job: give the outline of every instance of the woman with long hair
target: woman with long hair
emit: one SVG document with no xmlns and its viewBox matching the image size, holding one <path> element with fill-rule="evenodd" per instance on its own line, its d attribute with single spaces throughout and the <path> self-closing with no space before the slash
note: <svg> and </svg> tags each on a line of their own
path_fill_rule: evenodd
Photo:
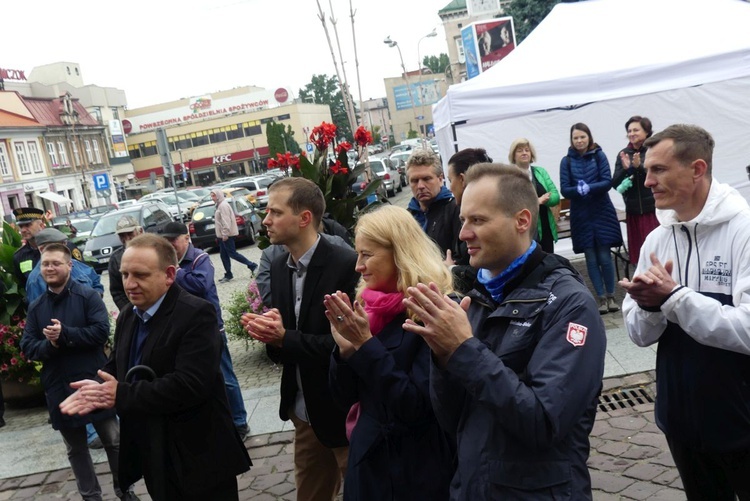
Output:
<svg viewBox="0 0 750 501">
<path fill-rule="evenodd" d="M 622 245 L 622 237 L 616 212 L 608 193 L 611 188 L 611 174 L 607 157 L 594 140 L 589 127 L 582 123 L 575 123 L 570 130 L 570 146 L 567 155 L 562 158 L 560 166 L 560 182 L 562 195 L 571 201 L 570 208 L 570 226 L 574 253 L 584 253 L 589 276 L 598 297 L 600 313 L 614 312 L 620 309 L 614 298 L 615 274 L 610 248 Z"/>
<path fill-rule="evenodd" d="M 653 129 L 651 122 L 648 118 L 636 115 L 628 119 L 625 125 L 629 144 L 619 152 L 615 165 L 615 169 L 612 180 L 612 187 L 622 194 L 625 203 L 626 213 L 627 239 L 630 263 L 634 265 L 638 264 L 640 249 L 647 235 L 659 225 L 655 212 L 655 204 L 653 195 L 650 188 L 645 187 L 646 171 L 644 165 L 646 150 L 644 143 L 647 138 L 651 137 Z"/>
<path fill-rule="evenodd" d="M 511 144 L 508 157 L 510 163 L 514 164 L 527 172 L 539 199 L 539 212 L 538 216 L 536 240 L 544 251 L 550 253 L 554 253 L 554 243 L 558 241 L 557 232 L 557 221 L 551 208 L 557 206 L 560 202 L 560 195 L 557 189 L 546 170 L 542 167 L 530 165 L 536 160 L 536 152 L 532 143 L 528 139 L 518 138 Z"/>
<path fill-rule="evenodd" d="M 438 425 L 432 409 L 429 392 L 430 350 L 421 337 L 403 330 L 402 326 L 407 317 L 414 317 L 403 305 L 406 289 L 420 283 L 434 283 L 445 294 L 452 292 L 451 274 L 443 263 L 440 251 L 405 208 L 384 206 L 362 216 L 355 227 L 355 247 L 358 254 L 356 269 L 362 276 L 353 302 L 342 292 L 325 296 L 326 313 L 337 346 L 332 355 L 329 378 L 334 399 L 348 410 L 347 427 L 350 443 L 347 472 L 344 484 L 344 500 L 405 500 L 416 499 L 447 500 L 449 483 L 452 476 L 454 447 Z"/>
</svg>

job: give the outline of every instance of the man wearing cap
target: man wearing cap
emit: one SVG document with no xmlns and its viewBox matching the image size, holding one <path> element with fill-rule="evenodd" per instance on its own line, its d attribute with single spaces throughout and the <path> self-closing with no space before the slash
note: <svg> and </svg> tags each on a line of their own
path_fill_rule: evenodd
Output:
<svg viewBox="0 0 750 501">
<path fill-rule="evenodd" d="M 207 253 L 195 248 L 191 242 L 188 229 L 183 223 L 175 222 L 170 222 L 164 228 L 162 236 L 168 240 L 175 249 L 179 265 L 176 273 L 175 282 L 189 293 L 208 301 L 213 305 L 216 311 L 223 345 L 220 366 L 224 379 L 227 396 L 234 423 L 240 437 L 244 438 L 249 432 L 247 421 L 247 415 L 239 383 L 235 374 L 230 353 L 228 349 L 227 342 L 218 294 L 214 280 L 214 267 Z"/>
<path fill-rule="evenodd" d="M 36 234 L 46 227 L 44 213 L 42 210 L 31 207 L 18 208 L 13 210 L 21 236 L 26 242 L 21 248 L 16 251 L 13 257 L 14 273 L 24 288 L 29 274 L 40 259 L 40 252 L 35 241 Z"/>
<path fill-rule="evenodd" d="M 93 268 L 73 258 L 72 262 L 71 279 L 94 289 L 102 295 L 105 292 L 99 276 Z M 47 285 L 43 279 L 40 263 L 36 264 L 28 275 L 26 286 L 26 297 L 29 304 L 30 304 L 47 290 Z M 65 244 L 70 249 L 67 245 L 67 236 L 59 230 L 55 228 L 45 228 L 37 233 L 34 240 L 40 253 L 43 252 L 45 247 L 52 243 L 58 243 Z"/>
<path fill-rule="evenodd" d="M 131 216 L 125 215 L 120 218 L 116 225 L 115 232 L 123 245 L 111 255 L 108 266 L 109 278 L 110 285 L 109 291 L 119 311 L 126 305 L 129 304 L 129 300 L 125 292 L 120 268 L 122 257 L 128 242 L 137 236 L 143 233 L 143 229 L 135 218 Z"/>
</svg>

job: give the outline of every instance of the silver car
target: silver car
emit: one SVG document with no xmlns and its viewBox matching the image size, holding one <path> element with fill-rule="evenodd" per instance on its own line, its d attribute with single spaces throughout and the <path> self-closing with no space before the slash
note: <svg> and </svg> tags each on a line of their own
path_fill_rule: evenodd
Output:
<svg viewBox="0 0 750 501">
<path fill-rule="evenodd" d="M 400 174 L 389 159 L 380 157 L 382 158 L 374 158 L 369 161 L 371 172 L 379 176 L 383 180 L 382 183 L 389 197 L 395 196 L 396 192 L 401 192 L 402 188 L 400 180 Z"/>
</svg>

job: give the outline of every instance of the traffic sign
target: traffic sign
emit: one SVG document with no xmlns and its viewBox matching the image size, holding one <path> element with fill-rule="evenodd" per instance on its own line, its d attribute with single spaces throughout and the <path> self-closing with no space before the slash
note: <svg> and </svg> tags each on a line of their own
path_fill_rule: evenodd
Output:
<svg viewBox="0 0 750 501">
<path fill-rule="evenodd" d="M 307 153 L 313 153 L 314 147 L 312 143 L 306 143 L 306 149 Z"/>
<path fill-rule="evenodd" d="M 92 175 L 93 183 L 96 191 L 99 191 L 107 189 L 110 187 L 109 178 L 105 172 L 100 174 L 96 174 Z"/>
<path fill-rule="evenodd" d="M 100 198 L 109 198 L 111 195 L 111 190 L 109 189 L 100 189 L 102 190 L 97 190 L 97 196 Z"/>
</svg>

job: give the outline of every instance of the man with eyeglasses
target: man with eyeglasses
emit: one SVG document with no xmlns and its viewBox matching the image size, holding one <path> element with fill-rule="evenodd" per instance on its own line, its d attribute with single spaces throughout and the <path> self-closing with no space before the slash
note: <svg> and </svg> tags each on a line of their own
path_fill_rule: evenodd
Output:
<svg viewBox="0 0 750 501">
<path fill-rule="evenodd" d="M 143 229 L 135 218 L 131 216 L 125 215 L 118 220 L 115 231 L 122 243 L 122 247 L 114 252 L 110 258 L 108 267 L 110 286 L 110 293 L 119 311 L 130 302 L 125 292 L 120 268 L 122 257 L 128 242 L 137 236 L 143 233 Z"/>
</svg>

